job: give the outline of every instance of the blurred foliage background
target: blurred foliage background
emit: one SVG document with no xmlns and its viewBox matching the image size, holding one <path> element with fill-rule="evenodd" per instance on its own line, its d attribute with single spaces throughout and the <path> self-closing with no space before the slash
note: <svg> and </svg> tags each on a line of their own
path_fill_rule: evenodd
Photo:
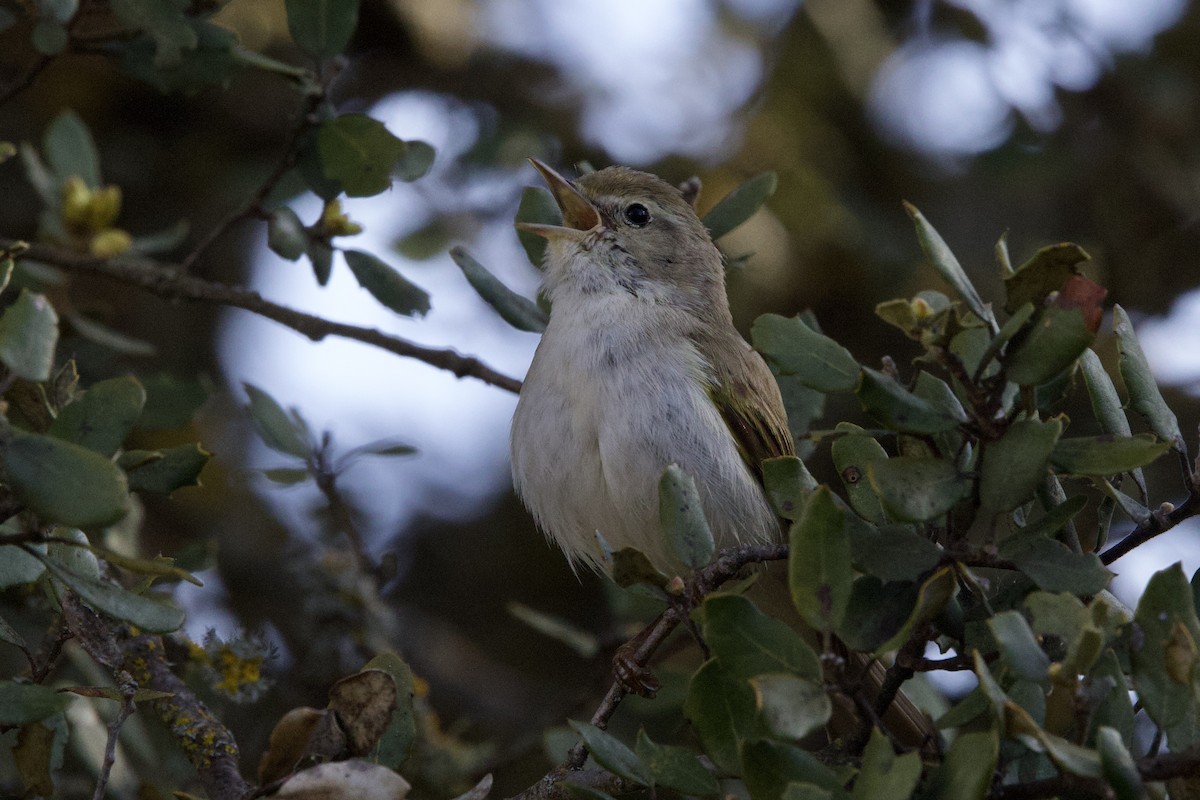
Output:
<svg viewBox="0 0 1200 800">
<path fill-rule="evenodd" d="M 721 243 L 729 255 L 755 254 L 730 276 L 731 300 L 743 331 L 758 314 L 813 308 L 824 329 L 865 363 L 912 354 L 899 334 L 872 315 L 875 303 L 938 285 L 922 258 L 900 200 L 912 201 L 937 226 L 986 295 L 999 296 L 993 244 L 1005 230 L 1016 262 L 1052 241 L 1078 241 L 1093 257 L 1090 274 L 1135 315 L 1162 315 L 1200 280 L 1200 12 L 1193 3 L 1158 0 L 1125 10 L 1099 0 L 917 0 L 697 0 L 659 3 L 528 0 L 363 0 L 359 25 L 333 90 L 340 110 L 364 110 L 397 92 L 476 132 L 459 148 L 440 147 L 435 175 L 414 185 L 427 214 L 403 224 L 388 258 L 417 282 L 454 269 L 444 252 L 463 240 L 484 251 L 490 267 L 528 289 L 536 280 L 509 227 L 523 185 L 535 182 L 523 159 L 533 155 L 561 165 L 627 163 L 678 181 L 697 173 L 705 184 L 703 208 L 756 172 L 777 171 L 780 188 L 764 211 Z M 383 635 L 428 685 L 427 700 L 456 744 L 440 753 L 449 776 L 500 766 L 501 786 L 516 789 L 544 772 L 540 729 L 569 715 L 587 716 L 607 669 L 607 657 L 585 658 L 517 621 L 507 610 L 512 600 L 572 621 L 607 641 L 623 614 L 597 578 L 573 575 L 510 495 L 485 489 L 437 495 L 402 520 L 351 509 L 384 568 L 381 597 L 364 590 L 319 497 L 284 497 L 250 471 L 263 463 L 236 380 L 269 367 L 303 375 L 320 345 L 298 339 L 289 357 L 250 338 L 233 343 L 244 359 L 234 374 L 217 344 L 231 317 L 209 306 L 170 303 L 102 280 L 78 280 L 69 302 L 122 332 L 156 345 L 151 357 L 118 356 L 79 337 L 68 337 L 61 352 L 77 357 L 86 382 L 126 372 L 210 377 L 215 388 L 194 433 L 216 453 L 200 487 L 148 506 L 144 546 L 206 566 L 207 589 L 184 596 L 196 637 L 211 623 L 224 637 L 259 630 L 277 649 L 271 690 L 254 705 L 221 709 L 252 766 L 277 716 L 297 704 L 323 705 L 329 682 L 361 666 Z M 296 92 L 276 75 L 250 69 L 235 70 L 226 86 L 164 95 L 83 46 L 44 65 L 19 24 L 0 37 L 0 140 L 35 142 L 63 108 L 75 108 L 97 139 L 106 179 L 123 190 L 122 228 L 145 233 L 188 220 L 191 244 L 246 199 L 274 166 L 300 105 Z M 253 284 L 256 270 L 289 270 L 283 281 L 312 284 L 306 270 L 263 258 L 264 225 L 245 223 L 209 249 L 196 271 L 216 280 Z M 231 0 L 215 19 L 236 32 L 243 47 L 295 63 L 303 59 L 289 39 L 282 0 Z M 0 166 L 0 231 L 32 239 L 39 205 L 16 159 Z M 421 367 L 399 388 L 374 371 L 336 389 L 348 397 L 433 392 L 434 369 Z M 1186 431 L 1196 430 L 1200 406 L 1181 390 L 1167 397 Z M 403 439 L 416 433 L 399 414 L 387 434 Z M 812 469 L 828 479 L 827 450 L 817 448 Z M 848 405 L 830 409 L 829 424 L 861 413 Z M 382 483 L 413 480 L 389 461 Z M 1195 535 L 1186 524 L 1170 535 L 1174 548 Z M 354 322 L 355 308 L 317 309 Z M 306 397 L 280 394 L 280 401 L 306 408 Z M 468 301 L 434 293 L 434 305 Z M 502 464 L 485 484 L 504 483 Z M 388 124 L 406 138 L 403 117 Z"/>
</svg>

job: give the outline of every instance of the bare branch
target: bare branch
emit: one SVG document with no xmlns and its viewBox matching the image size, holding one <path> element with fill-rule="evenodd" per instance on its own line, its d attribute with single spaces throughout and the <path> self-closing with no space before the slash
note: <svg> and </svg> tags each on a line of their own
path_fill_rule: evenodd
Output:
<svg viewBox="0 0 1200 800">
<path fill-rule="evenodd" d="M 1136 527 L 1132 532 L 1100 555 L 1101 560 L 1106 566 L 1111 564 L 1132 550 L 1187 519 L 1200 513 L 1200 493 L 1193 491 L 1181 505 L 1164 513 L 1160 510 L 1153 513 L 1147 522 Z"/>
<path fill-rule="evenodd" d="M 240 308 L 284 325 L 317 342 L 328 336 L 336 336 L 366 343 L 403 357 L 413 358 L 461 377 L 471 377 L 513 393 L 519 393 L 521 382 L 498 372 L 474 357 L 462 355 L 453 350 L 428 347 L 366 327 L 332 321 L 271 302 L 256 292 L 183 274 L 178 266 L 140 257 L 123 257 L 103 259 L 44 244 L 32 244 L 22 256 L 76 273 L 95 275 L 138 287 L 155 295 L 174 301 L 182 299 Z M 13 241 L 1 240 L 0 247 L 13 246 Z"/>
<path fill-rule="evenodd" d="M 134 695 L 137 688 L 136 684 L 127 672 L 121 671 L 119 678 L 122 700 L 117 714 L 107 729 L 107 737 L 102 765 L 93 794 L 93 800 L 103 800 L 110 775 L 115 762 L 116 747 L 120 730 L 126 720 L 135 710 Z"/>
<path fill-rule="evenodd" d="M 743 546 L 722 551 L 714 562 L 695 574 L 689 582 L 689 596 L 702 598 L 733 577 L 747 564 L 787 559 L 789 547 L 785 544 L 758 544 Z M 681 604 L 672 604 L 649 626 L 631 639 L 630 643 L 638 643 L 631 657 L 637 665 L 644 667 L 661 644 L 688 614 L 688 608 Z M 591 719 L 591 724 L 605 729 L 609 720 L 627 693 L 621 681 L 615 679 Z M 581 741 L 572 748 L 563 764 L 553 773 L 547 775 L 543 782 L 556 780 L 568 771 L 574 776 L 586 760 L 587 752 Z"/>
<path fill-rule="evenodd" d="M 238 747 L 231 733 L 183 681 L 172 672 L 165 656 L 162 638 L 149 635 L 136 635 L 125 625 L 98 615 L 69 593 L 64 599 L 63 606 L 69 628 L 89 656 L 118 676 L 126 672 L 139 687 L 170 693 L 171 697 L 152 701 L 152 706 L 195 769 L 208 797 L 214 800 L 240 800 L 249 789 L 238 768 Z"/>
</svg>

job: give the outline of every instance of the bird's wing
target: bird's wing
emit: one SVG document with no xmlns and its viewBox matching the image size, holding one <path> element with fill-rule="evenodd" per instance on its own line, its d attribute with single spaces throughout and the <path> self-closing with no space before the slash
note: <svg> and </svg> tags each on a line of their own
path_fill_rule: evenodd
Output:
<svg viewBox="0 0 1200 800">
<path fill-rule="evenodd" d="M 743 458 L 760 480 L 762 476 L 762 463 L 765 459 L 796 454 L 794 444 L 787 423 L 783 402 L 776 382 L 768 367 L 758 354 L 746 347 L 742 358 L 725 373 L 717 375 L 709 393 L 733 436 Z"/>
</svg>

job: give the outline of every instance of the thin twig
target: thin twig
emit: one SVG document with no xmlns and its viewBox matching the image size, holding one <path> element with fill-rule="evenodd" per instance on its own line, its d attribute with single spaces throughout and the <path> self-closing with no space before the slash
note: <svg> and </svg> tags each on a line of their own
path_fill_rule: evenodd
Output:
<svg viewBox="0 0 1200 800">
<path fill-rule="evenodd" d="M 53 56 L 39 54 L 38 58 L 16 79 L 0 90 L 0 107 L 30 86 L 36 78 L 53 60 Z"/>
<path fill-rule="evenodd" d="M 760 544 L 743 546 L 722 551 L 713 563 L 696 573 L 689 582 L 688 596 L 702 598 L 734 576 L 747 564 L 786 559 L 789 547 L 785 544 Z M 646 629 L 630 640 L 640 642 L 631 659 L 640 666 L 645 666 L 656 650 L 688 613 L 681 604 L 672 604 Z M 593 725 L 603 729 L 627 693 L 620 681 L 615 679 L 591 719 Z M 587 752 L 582 742 L 578 742 L 569 752 L 565 761 L 553 772 L 546 776 L 545 780 L 556 780 L 568 772 L 580 769 L 586 759 Z"/>
<path fill-rule="evenodd" d="M 291 130 L 279 161 L 252 196 L 213 227 L 181 261 L 180 267 L 183 272 L 190 271 L 201 256 L 222 236 L 238 222 L 262 213 L 263 204 L 270 193 L 296 164 L 298 153 L 298 145 L 302 138 L 314 125 L 314 112 L 323 100 L 326 87 L 324 83 L 305 96 L 297 124 Z"/>
<path fill-rule="evenodd" d="M 1166 513 L 1158 511 L 1152 513 L 1148 521 L 1136 527 L 1132 532 L 1101 554 L 1100 559 L 1106 566 L 1111 564 L 1142 544 L 1174 527 L 1181 522 L 1200 513 L 1200 493 L 1192 492 L 1182 504 Z"/>
<path fill-rule="evenodd" d="M 103 800 L 111 772 L 115 764 L 116 750 L 120 729 L 135 709 L 134 696 L 137 688 L 136 684 L 127 672 L 122 671 L 119 676 L 121 696 L 121 704 L 117 714 L 107 728 L 107 737 L 102 765 L 93 794 L 93 800 Z"/>
<path fill-rule="evenodd" d="M 520 392 L 520 381 L 498 372 L 474 357 L 462 355 L 452 350 L 428 347 L 366 327 L 332 321 L 268 301 L 256 292 L 239 287 L 211 281 L 180 273 L 179 266 L 140 257 L 120 257 L 107 260 L 44 244 L 32 244 L 22 256 L 70 271 L 104 277 L 137 287 L 172 301 L 182 299 L 240 308 L 284 325 L 315 341 L 334 336 L 360 341 L 403 357 L 413 358 L 461 377 L 471 377 L 513 393 Z M 12 245 L 12 241 L 0 240 L 0 247 Z"/>
</svg>

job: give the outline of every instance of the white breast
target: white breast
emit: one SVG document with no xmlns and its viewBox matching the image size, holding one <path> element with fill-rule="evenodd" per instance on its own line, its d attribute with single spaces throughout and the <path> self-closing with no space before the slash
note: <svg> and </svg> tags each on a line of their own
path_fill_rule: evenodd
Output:
<svg viewBox="0 0 1200 800">
<path fill-rule="evenodd" d="M 658 568 L 675 574 L 681 566 L 662 540 L 658 520 L 658 479 L 667 465 L 677 463 L 696 479 L 719 548 L 747 540 L 768 540 L 777 537 L 778 523 L 757 481 L 740 457 L 733 439 L 707 393 L 707 364 L 686 337 L 665 337 L 662 331 L 680 328 L 668 305 L 656 303 L 651 295 L 624 292 L 556 297 L 554 310 L 523 387 L 512 425 L 512 463 L 515 488 L 542 528 L 571 559 L 604 570 L 597 532 L 613 550 L 632 546 L 644 552 Z"/>
</svg>

